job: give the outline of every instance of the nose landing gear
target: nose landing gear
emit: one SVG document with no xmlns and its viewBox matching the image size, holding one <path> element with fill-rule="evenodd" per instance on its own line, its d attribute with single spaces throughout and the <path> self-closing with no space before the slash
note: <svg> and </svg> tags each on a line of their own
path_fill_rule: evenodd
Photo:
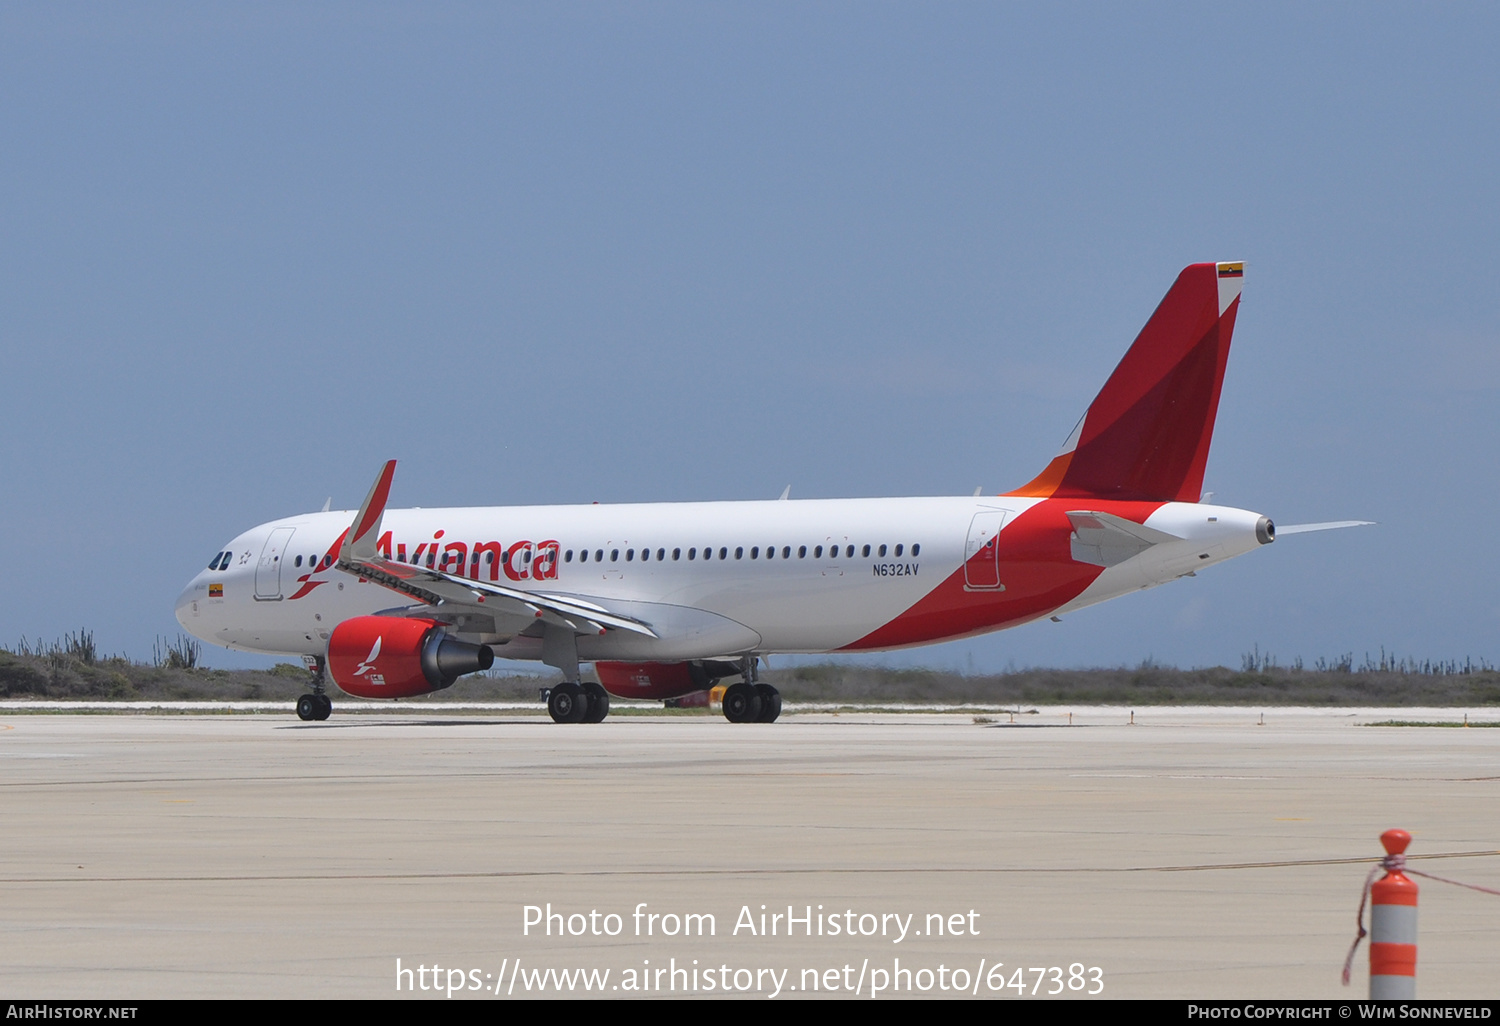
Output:
<svg viewBox="0 0 1500 1026">
<path fill-rule="evenodd" d="M 313 671 L 313 678 L 311 683 L 312 693 L 301 696 L 296 703 L 296 711 L 299 718 L 304 721 L 323 721 L 328 719 L 332 711 L 332 703 L 326 692 L 326 660 L 323 656 L 303 657 Z"/>
<path fill-rule="evenodd" d="M 298 699 L 296 707 L 297 714 L 303 721 L 320 721 L 328 719 L 332 710 L 331 699 L 325 694 L 305 694 Z"/>
</svg>

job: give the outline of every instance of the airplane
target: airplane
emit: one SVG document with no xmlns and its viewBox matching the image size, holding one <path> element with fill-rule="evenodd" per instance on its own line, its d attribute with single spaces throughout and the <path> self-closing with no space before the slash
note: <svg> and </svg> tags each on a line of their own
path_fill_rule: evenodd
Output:
<svg viewBox="0 0 1500 1026">
<path fill-rule="evenodd" d="M 235 537 L 188 585 L 175 604 L 178 621 L 195 637 L 230 649 L 302 657 L 313 679 L 295 708 L 302 721 L 325 721 L 333 710 L 327 683 L 362 699 L 399 699 L 440 690 L 502 658 L 541 661 L 564 677 L 546 692 L 548 712 L 559 723 L 602 722 L 611 698 L 679 700 L 730 678 L 721 709 L 731 722 L 774 722 L 781 711 L 781 694 L 757 676 L 763 656 L 894 650 L 978 635 L 1069 612 L 1183 577 L 1275 541 L 1277 528 L 1265 514 L 1207 503 L 1201 490 L 1243 279 L 1243 262 L 1194 263 L 1183 270 L 1054 458 L 1031 482 L 1001 495 L 948 497 L 699 502 L 559 506 L 387 509 L 396 461 L 385 463 L 358 512 L 325 510 L 265 523 Z M 1364 524 L 1342 521 L 1283 528 L 1283 534 Z M 598 682 L 583 680 L 583 662 L 592 662 Z"/>
</svg>

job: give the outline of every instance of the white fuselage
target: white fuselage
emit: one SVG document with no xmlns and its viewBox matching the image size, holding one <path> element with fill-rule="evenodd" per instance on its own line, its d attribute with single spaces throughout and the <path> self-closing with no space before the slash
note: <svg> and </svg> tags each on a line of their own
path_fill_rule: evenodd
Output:
<svg viewBox="0 0 1500 1026">
<path fill-rule="evenodd" d="M 1257 547 L 1257 513 L 1179 501 L 1142 504 L 1144 525 L 1173 537 L 1056 594 L 1033 585 L 1028 600 L 1007 576 L 1077 581 L 1081 566 L 1067 558 L 1067 537 L 1044 537 L 1017 519 L 1043 502 L 1084 509 L 1111 508 L 1097 502 L 1001 496 L 386 510 L 380 551 L 388 557 L 526 591 L 584 597 L 651 624 L 658 638 L 618 631 L 578 640 L 578 655 L 585 660 L 676 660 L 758 653 L 808 653 L 900 647 L 993 630 L 1095 603 L 1170 580 Z M 180 595 L 175 612 L 185 629 L 206 641 L 234 649 L 285 655 L 323 655 L 332 629 L 346 619 L 411 605 L 411 599 L 330 565 L 353 512 L 309 513 L 263 524 L 234 538 L 221 568 L 201 571 Z M 505 658 L 540 659 L 541 641 L 470 621 L 463 629 Z M 983 524 L 999 531 L 999 557 L 976 557 Z M 1029 533 L 1025 567 L 1010 564 L 1006 541 Z M 998 558 L 998 583 L 987 582 L 973 570 L 977 558 Z M 920 625 L 905 633 L 888 630 L 917 606 L 927 611 Z M 942 612 L 947 595 L 971 614 L 945 627 Z M 994 613 L 975 616 L 976 603 L 993 605 Z M 1043 541 L 1045 557 L 1031 551 Z"/>
</svg>

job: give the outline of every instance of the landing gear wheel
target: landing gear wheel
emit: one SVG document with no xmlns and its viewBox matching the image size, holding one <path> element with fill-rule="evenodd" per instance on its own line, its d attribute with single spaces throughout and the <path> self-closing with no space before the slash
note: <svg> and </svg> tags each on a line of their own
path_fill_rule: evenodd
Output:
<svg viewBox="0 0 1500 1026">
<path fill-rule="evenodd" d="M 607 717 L 610 707 L 610 697 L 607 691 L 600 684 L 588 681 L 580 686 L 584 697 L 588 704 L 588 711 L 581 721 L 585 723 L 600 723 Z"/>
<path fill-rule="evenodd" d="M 754 722 L 760 717 L 762 701 L 754 685 L 742 682 L 729 686 L 724 693 L 722 707 L 724 716 L 731 722 L 736 723 Z"/>
<path fill-rule="evenodd" d="M 756 683 L 755 689 L 760 698 L 761 706 L 757 722 L 773 723 L 779 716 L 782 703 L 780 694 L 774 687 L 763 683 Z"/>
<path fill-rule="evenodd" d="M 332 704 L 331 700 L 327 694 L 320 694 L 315 696 L 319 707 L 317 714 L 314 718 L 318 721 L 325 721 L 330 717 L 332 710 Z"/>
<path fill-rule="evenodd" d="M 304 721 L 313 721 L 319 719 L 323 708 L 318 700 L 319 696 L 311 694 L 306 694 L 298 698 L 296 705 L 296 711 L 299 718 Z"/>
<path fill-rule="evenodd" d="M 550 691 L 548 699 L 548 712 L 556 723 L 581 723 L 589 711 L 590 704 L 577 683 L 565 682 L 553 687 Z"/>
</svg>

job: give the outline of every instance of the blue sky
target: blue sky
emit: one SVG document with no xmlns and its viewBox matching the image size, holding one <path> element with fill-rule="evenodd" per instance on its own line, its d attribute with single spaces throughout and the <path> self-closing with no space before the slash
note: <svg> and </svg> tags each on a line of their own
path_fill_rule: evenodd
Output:
<svg viewBox="0 0 1500 1026">
<path fill-rule="evenodd" d="M 55 5 L 0 6 L 0 451 L 8 584 L 0 601 L 0 643 L 90 627 L 102 648 L 146 658 L 156 635 L 176 635 L 172 600 L 229 537 L 256 523 L 323 505 L 357 505 L 383 459 L 400 459 L 393 503 L 424 506 L 775 497 L 788 482 L 798 497 L 995 493 L 1026 481 L 1050 458 L 1182 265 L 1241 258 L 1250 262 L 1207 481 L 1219 500 L 1290 522 L 1360 517 L 1380 527 L 1292 538 L 1189 580 L 1066 618 L 884 660 L 983 670 L 1025 665 L 1234 664 L 1255 644 L 1285 660 L 1389 649 L 1421 657 L 1500 657 L 1494 547 L 1480 515 L 1496 506 L 1500 299 L 1496 286 L 1500 13 L 1485 5 L 500 4 Z M 265 663 L 212 649 L 212 665 Z"/>
</svg>

